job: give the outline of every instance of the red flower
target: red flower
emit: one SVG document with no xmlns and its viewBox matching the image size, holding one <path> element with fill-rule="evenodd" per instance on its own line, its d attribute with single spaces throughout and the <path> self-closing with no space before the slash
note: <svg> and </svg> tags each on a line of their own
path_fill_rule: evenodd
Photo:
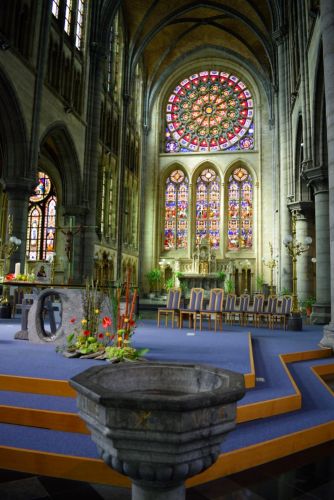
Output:
<svg viewBox="0 0 334 500">
<path fill-rule="evenodd" d="M 135 322 L 132 318 L 129 322 L 129 325 L 132 326 L 130 327 L 135 326 Z"/>
<path fill-rule="evenodd" d="M 9 275 L 8 273 L 5 277 L 6 280 L 11 281 L 9 280 L 14 280 L 15 278 L 15 274 L 11 273 Z"/>
<path fill-rule="evenodd" d="M 76 321 L 76 317 L 72 317 L 69 321 L 71 322 L 69 323 L 75 323 Z"/>
<path fill-rule="evenodd" d="M 90 330 L 84 330 L 83 333 L 83 335 L 88 337 L 90 334 Z"/>
<path fill-rule="evenodd" d="M 106 316 L 102 318 L 102 324 L 103 328 L 107 328 L 111 325 L 111 321 L 110 317 Z"/>
<path fill-rule="evenodd" d="M 98 336 L 99 339 L 101 339 L 105 336 L 104 335 L 103 333 L 99 333 Z"/>
</svg>

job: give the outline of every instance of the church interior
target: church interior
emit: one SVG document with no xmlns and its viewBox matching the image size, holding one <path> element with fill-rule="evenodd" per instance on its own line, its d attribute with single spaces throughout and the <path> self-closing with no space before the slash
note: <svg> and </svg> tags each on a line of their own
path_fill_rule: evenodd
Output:
<svg viewBox="0 0 334 500">
<path fill-rule="evenodd" d="M 75 461 L 66 447 L 53 448 L 46 438 L 36 437 L 35 430 L 75 433 L 79 418 L 66 403 L 57 417 L 57 404 L 34 401 L 43 394 L 66 399 L 73 394 L 56 388 L 57 376 L 65 383 L 77 372 L 102 361 L 60 358 L 52 344 L 59 331 L 71 332 L 63 319 L 82 314 L 67 303 L 90 283 L 105 289 L 124 290 L 126 315 L 121 327 L 125 331 L 136 319 L 135 349 L 148 348 L 147 360 L 212 364 L 244 374 L 247 395 L 238 405 L 235 437 L 227 439 L 216 465 L 187 480 L 187 500 L 250 498 L 254 499 L 331 498 L 334 490 L 333 474 L 334 302 L 334 9 L 333 0 L 202 0 L 153 0 L 5 0 L 0 3 L 0 275 L 0 498 L 66 498 L 65 489 L 74 499 L 85 489 L 90 498 L 130 499 L 129 480 L 103 468 L 95 450 Z M 40 339 L 39 303 L 55 289 L 61 291 L 58 305 L 47 303 L 51 335 Z M 35 442 L 45 439 L 45 447 L 28 449 L 28 433 Z M 70 423 L 58 423 L 68 411 Z M 58 497 L 56 481 L 65 483 Z M 36 349 L 47 356 L 43 362 L 37 357 Z M 307 392 L 312 387 L 320 400 Z M 21 337 L 13 334 L 21 327 Z"/>
</svg>

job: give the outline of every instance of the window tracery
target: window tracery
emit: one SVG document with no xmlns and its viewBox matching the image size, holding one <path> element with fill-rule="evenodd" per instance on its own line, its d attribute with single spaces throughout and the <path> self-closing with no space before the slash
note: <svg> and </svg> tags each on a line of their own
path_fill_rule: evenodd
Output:
<svg viewBox="0 0 334 500">
<path fill-rule="evenodd" d="M 37 185 L 34 189 L 34 194 L 29 197 L 28 221 L 26 253 L 28 260 L 45 260 L 55 252 L 56 228 L 56 222 L 57 200 L 55 189 L 53 184 L 49 176 L 43 172 L 38 172 L 38 181 Z"/>
<path fill-rule="evenodd" d="M 252 150 L 254 146 L 254 125 L 253 121 L 254 115 L 252 94 L 245 84 L 236 76 L 228 73 L 210 70 L 194 74 L 185 79 L 177 85 L 168 100 L 166 111 L 166 142 L 165 149 L 167 153 L 182 152 L 205 152 L 243 150 Z"/>
<path fill-rule="evenodd" d="M 253 245 L 253 183 L 252 178 L 248 171 L 244 168 L 236 168 L 229 177 L 228 184 L 228 228 L 227 232 L 228 242 L 227 244 L 228 250 L 251 249 Z"/>
<path fill-rule="evenodd" d="M 188 208 L 189 198 L 188 200 L 189 189 L 188 178 L 181 169 L 177 169 L 172 172 L 166 180 L 165 189 L 165 210 L 164 233 L 164 249 L 166 250 L 182 248 L 187 248 L 188 228 Z"/>
</svg>

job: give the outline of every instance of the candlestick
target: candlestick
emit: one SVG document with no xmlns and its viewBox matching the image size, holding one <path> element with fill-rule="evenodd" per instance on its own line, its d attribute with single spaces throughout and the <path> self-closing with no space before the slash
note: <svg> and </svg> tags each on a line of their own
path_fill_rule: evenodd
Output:
<svg viewBox="0 0 334 500">
<path fill-rule="evenodd" d="M 14 271 L 15 277 L 16 277 L 21 274 L 21 266 L 20 262 L 16 263 L 15 264 L 15 273 Z"/>
</svg>

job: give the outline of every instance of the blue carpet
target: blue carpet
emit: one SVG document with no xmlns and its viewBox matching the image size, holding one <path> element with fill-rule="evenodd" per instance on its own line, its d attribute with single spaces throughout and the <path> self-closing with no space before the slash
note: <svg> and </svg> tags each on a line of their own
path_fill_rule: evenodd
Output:
<svg viewBox="0 0 334 500">
<path fill-rule="evenodd" d="M 207 363 L 245 373 L 250 372 L 248 345 L 248 328 L 224 325 L 224 332 L 216 332 L 204 330 L 195 334 L 187 328 L 181 330 L 155 326 L 157 322 L 145 320 L 139 323 L 134 338 L 134 345 L 139 348 L 147 346 L 150 350 L 146 357 L 152 360 Z M 239 424 L 234 432 L 228 435 L 222 446 L 224 452 L 234 450 L 301 430 L 333 420 L 334 410 L 334 398 L 311 371 L 309 367 L 333 361 L 327 359 L 301 362 L 288 365 L 292 374 L 303 395 L 303 406 L 301 410 L 270 418 Z M 278 357 L 278 354 L 316 349 L 322 336 L 322 327 L 306 327 L 302 332 L 285 332 L 281 330 L 252 329 L 252 340 L 257 381 L 256 388 L 248 390 L 240 405 L 295 393 Z M 7 324 L 0 321 L 0 351 L 1 373 L 58 379 L 67 379 L 93 365 L 101 364 L 101 361 L 73 359 L 69 360 L 56 353 L 53 345 L 37 345 L 24 341 L 13 340 L 14 333 L 18 330 L 18 324 L 11 321 Z M 80 456 L 97 457 L 96 449 L 89 436 L 39 429 L 28 428 L 7 424 L 0 424 L 0 446 L 13 446 Z M 75 401 L 70 398 L 49 397 L 0 391 L 0 404 L 4 404 L 67 411 L 75 411 Z"/>
</svg>

